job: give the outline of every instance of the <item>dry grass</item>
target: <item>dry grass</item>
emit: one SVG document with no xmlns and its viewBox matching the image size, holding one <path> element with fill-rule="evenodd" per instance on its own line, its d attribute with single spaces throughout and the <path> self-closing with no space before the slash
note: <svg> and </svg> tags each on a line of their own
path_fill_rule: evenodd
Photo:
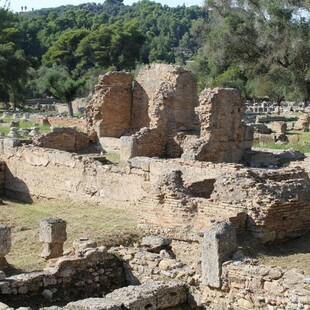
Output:
<svg viewBox="0 0 310 310">
<path fill-rule="evenodd" d="M 298 238 L 275 244 L 265 245 L 261 244 L 256 240 L 247 236 L 242 236 L 239 241 L 243 250 L 244 254 L 253 258 L 257 258 L 260 264 L 270 265 L 274 265 L 291 269 L 292 268 L 297 268 L 301 269 L 308 275 L 310 275 L 310 267 L 309 263 L 310 259 L 310 233 L 307 233 L 302 236 Z"/>
<path fill-rule="evenodd" d="M 73 240 L 83 236 L 95 240 L 100 244 L 110 245 L 127 244 L 131 242 L 140 234 L 136 228 L 136 215 L 130 211 L 125 211 L 96 204 L 66 201 L 49 201 L 32 204 L 24 204 L 8 201 L 4 201 L 6 205 L 0 206 L 0 213 L 1 223 L 12 227 L 12 250 L 6 257 L 8 261 L 13 267 L 12 272 L 16 273 L 40 270 L 45 266 L 44 260 L 40 258 L 41 245 L 38 232 L 39 222 L 43 218 L 51 216 L 59 217 L 67 221 L 67 229 L 68 239 L 64 246 L 66 250 L 71 247 Z"/>
</svg>

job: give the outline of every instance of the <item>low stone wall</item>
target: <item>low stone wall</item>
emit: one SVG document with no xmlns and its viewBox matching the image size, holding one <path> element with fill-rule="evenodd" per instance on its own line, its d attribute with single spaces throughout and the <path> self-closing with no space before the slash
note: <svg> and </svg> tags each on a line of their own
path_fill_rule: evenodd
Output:
<svg viewBox="0 0 310 310">
<path fill-rule="evenodd" d="M 145 190 L 142 186 L 144 180 L 143 176 L 134 173 L 130 173 L 129 167 L 118 167 L 111 165 L 105 165 L 92 158 L 61 151 L 31 146 L 9 147 L 2 140 L 2 157 L 6 164 L 4 190 L 7 196 L 26 201 L 31 201 L 44 198 L 55 199 L 91 200 L 96 202 L 100 202 L 106 205 L 125 207 L 132 203 L 144 195 Z"/>
<path fill-rule="evenodd" d="M 52 132 L 43 134 L 39 136 L 33 138 L 33 144 L 37 146 L 56 149 L 71 152 L 75 152 L 86 148 L 90 145 L 90 141 L 89 137 L 86 133 L 80 132 L 75 129 L 71 128 L 54 128 Z"/>
<path fill-rule="evenodd" d="M 87 121 L 84 119 L 80 118 L 76 118 L 56 117 L 40 117 L 36 120 L 40 123 L 48 122 L 51 126 L 65 126 L 63 127 L 75 126 L 81 129 L 86 132 L 87 130 Z"/>
<path fill-rule="evenodd" d="M 106 247 L 100 247 L 96 249 L 88 249 L 78 255 L 76 255 L 49 260 L 47 268 L 42 272 L 35 272 L 13 276 L 6 278 L 0 282 L 0 300 L 11 307 L 24 306 L 30 303 L 40 305 L 48 302 L 52 303 L 59 300 L 70 301 L 95 296 L 101 296 L 123 286 L 127 285 L 123 264 L 117 257 L 107 253 Z"/>
<path fill-rule="evenodd" d="M 51 310 L 62 309 L 91 309 L 119 310 L 126 309 L 148 309 L 152 310 L 171 309 L 174 307 L 173 309 L 183 309 L 188 307 L 187 300 L 187 289 L 185 285 L 179 282 L 174 281 L 168 282 L 160 282 L 150 281 L 146 283 L 138 286 L 131 286 L 115 290 L 115 291 L 105 296 L 105 298 L 91 298 L 71 303 L 63 308 L 52 307 Z"/>
<path fill-rule="evenodd" d="M 223 284 L 220 290 L 215 290 L 208 287 L 204 287 L 201 301 L 203 305 L 208 305 L 208 309 L 220 310 L 233 309 L 304 309 L 310 309 L 310 277 L 305 275 L 301 270 L 294 269 L 290 270 L 273 266 L 256 265 L 255 261 L 245 260 L 244 262 L 238 261 L 229 261 L 223 264 L 222 279 Z"/>
<path fill-rule="evenodd" d="M 31 146 L 14 147 L 3 140 L 0 146 L 1 158 L 6 164 L 5 170 L 4 191 L 7 196 L 26 201 L 31 201 L 38 198 L 86 200 L 102 203 L 113 207 L 130 208 L 139 214 L 141 226 L 153 233 L 159 230 L 168 235 L 181 240 L 197 240 L 200 232 L 207 228 L 214 219 L 230 220 L 236 225 L 238 232 L 248 230 L 265 243 L 297 236 L 310 228 L 310 181 L 306 172 L 300 168 L 287 168 L 276 170 L 251 170 L 236 164 L 220 164 L 188 161 L 180 159 L 161 160 L 143 157 L 131 159 L 127 164 L 118 166 L 102 163 L 94 158 L 58 151 Z M 201 185 L 206 185 L 200 196 L 206 195 L 210 197 L 197 197 Z"/>
</svg>

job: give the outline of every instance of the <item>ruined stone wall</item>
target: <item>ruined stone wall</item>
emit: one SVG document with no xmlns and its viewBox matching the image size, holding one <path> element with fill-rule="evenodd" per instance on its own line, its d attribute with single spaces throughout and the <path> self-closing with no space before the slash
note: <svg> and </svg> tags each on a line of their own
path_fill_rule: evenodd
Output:
<svg viewBox="0 0 310 310">
<path fill-rule="evenodd" d="M 133 140 L 126 140 L 121 146 L 122 158 L 127 159 L 135 156 L 166 157 L 180 157 L 180 150 L 170 147 L 173 143 L 173 137 L 178 131 L 186 132 L 199 131 L 198 118 L 195 112 L 195 108 L 198 104 L 197 88 L 196 81 L 192 74 L 182 68 L 170 65 L 156 64 L 152 64 L 142 69 L 137 76 L 133 92 L 133 105 L 129 133 L 134 133 Z M 133 144 L 128 146 L 129 141 Z"/>
<path fill-rule="evenodd" d="M 6 195 L 22 200 L 31 201 L 37 198 L 88 200 L 123 208 L 130 208 L 138 212 L 141 226 L 152 232 L 161 231 L 180 240 L 197 240 L 200 233 L 215 219 L 228 219 L 236 225 L 238 231 L 248 230 L 265 243 L 297 236 L 309 228 L 310 220 L 309 193 L 310 183 L 308 175 L 300 168 L 288 168 L 276 170 L 250 170 L 236 164 L 220 164 L 188 161 L 180 159 L 161 160 L 144 157 L 131 159 L 128 164 L 117 166 L 102 163 L 90 157 L 31 146 L 13 147 L 5 146 L 2 140 L 2 160 L 6 163 L 4 189 Z M 175 180 L 172 176 L 179 172 L 179 177 Z M 202 195 L 197 198 L 200 185 Z"/>
<path fill-rule="evenodd" d="M 199 106 L 196 110 L 199 116 L 201 128 L 200 133 L 200 138 L 196 141 L 189 141 L 189 144 L 184 146 L 185 150 L 183 157 L 205 161 L 218 162 L 241 162 L 244 151 L 251 148 L 253 137 L 252 129 L 246 126 L 242 120 L 245 108 L 238 90 L 234 89 L 214 88 L 216 89 L 205 89 L 201 94 L 199 100 Z"/>
<path fill-rule="evenodd" d="M 186 131 L 196 129 L 198 122 L 194 109 L 198 105 L 198 101 L 196 80 L 192 74 L 182 68 L 171 65 L 153 64 L 142 68 L 136 79 L 133 94 L 133 110 L 130 127 L 138 130 L 144 127 L 157 128 L 166 131 L 168 135 L 173 134 L 178 131 Z"/>
<path fill-rule="evenodd" d="M 52 132 L 41 135 L 33 138 L 33 144 L 37 146 L 48 148 L 56 149 L 71 152 L 75 152 L 79 150 L 87 148 L 90 144 L 90 140 L 87 134 L 82 132 L 78 132 L 77 130 L 70 128 L 54 128 Z"/>
<path fill-rule="evenodd" d="M 116 289 L 127 285 L 123 264 L 117 257 L 108 253 L 105 247 L 85 250 L 84 254 L 79 256 L 65 257 L 48 261 L 48 266 L 43 272 L 35 272 L 13 276 L 6 278 L 0 282 L 0 300 L 10 306 L 24 306 L 28 303 L 37 303 L 38 306 L 45 302 L 50 302 L 62 300 L 75 300 L 95 296 L 101 296 Z"/>
<path fill-rule="evenodd" d="M 189 307 L 187 300 L 187 290 L 184 284 L 177 281 L 162 282 L 156 281 L 150 281 L 141 285 L 127 287 L 118 289 L 102 298 L 92 298 L 70 303 L 66 306 L 62 308 L 56 308 L 59 309 L 101 309 L 110 310 L 133 309 L 150 309 L 154 310 L 175 309 L 185 309 Z M 56 310 L 54 306 L 51 310 Z"/>
<path fill-rule="evenodd" d="M 225 166 L 218 164 L 203 163 L 195 162 L 191 166 L 189 162 L 178 160 L 172 160 L 168 161 L 168 165 L 163 161 L 149 161 L 149 167 L 139 162 L 138 158 L 131 160 L 131 166 L 136 168 L 149 169 L 151 173 L 150 180 L 152 184 L 146 196 L 136 202 L 137 209 L 145 210 L 139 214 L 140 220 L 140 226 L 151 233 L 161 233 L 180 240 L 199 240 L 199 235 L 216 219 L 230 219 L 236 226 L 239 233 L 246 229 L 246 221 L 247 217 L 242 208 L 238 209 L 224 204 L 215 204 L 211 199 L 194 197 L 191 192 L 192 185 L 200 182 L 203 184 L 210 182 L 213 184 L 214 180 L 225 170 Z M 226 168 L 235 171 L 239 168 L 238 165 L 228 165 Z"/>
<path fill-rule="evenodd" d="M 309 178 L 305 171 L 299 168 L 285 168 L 280 170 L 250 170 L 233 174 L 225 173 L 218 178 L 214 185 L 214 190 L 211 195 L 211 199 L 217 203 L 229 205 L 238 210 L 242 209 L 248 214 L 247 229 L 256 237 L 260 239 L 264 242 L 269 242 L 298 236 L 304 231 L 308 230 L 310 222 L 310 183 Z"/>
<path fill-rule="evenodd" d="M 132 76 L 130 73 L 120 72 L 111 72 L 99 77 L 99 80 L 92 98 L 85 110 L 88 123 L 88 129 L 90 133 L 96 132 L 98 137 L 121 137 L 129 127 L 132 105 Z"/>
<path fill-rule="evenodd" d="M 243 262 L 237 261 L 234 262 L 230 261 L 223 264 L 222 280 L 223 284 L 220 290 L 212 289 L 208 287 L 204 288 L 201 301 L 203 305 L 207 305 L 209 309 L 219 310 L 234 309 L 308 309 L 310 306 L 310 278 L 305 275 L 301 270 L 294 269 L 290 270 L 273 266 L 258 265 L 254 262 L 248 261 Z"/>
<path fill-rule="evenodd" d="M 116 206 L 128 206 L 128 203 L 133 203 L 145 193 L 144 185 L 144 177 L 130 172 L 124 167 L 118 167 L 111 165 L 105 165 L 91 158 L 61 151 L 31 146 L 14 147 L 4 146 L 3 139 L 1 148 L 3 160 L 6 162 L 5 175 L 5 194 L 16 199 L 30 201 L 41 198 L 62 199 L 85 200 L 85 199 L 102 202 Z"/>
<path fill-rule="evenodd" d="M 87 128 L 87 122 L 85 119 L 81 118 L 76 118 L 58 117 L 41 117 L 37 118 L 37 120 L 38 123 L 43 124 L 47 123 L 51 125 L 52 126 L 65 126 L 63 127 L 71 126 L 75 126 L 82 130 L 86 132 Z"/>
<path fill-rule="evenodd" d="M 127 160 L 133 157 L 139 156 L 156 157 L 164 157 L 166 154 L 166 143 L 167 139 L 157 128 L 153 129 L 147 128 L 143 128 L 138 132 L 131 136 L 125 136 L 121 138 L 120 149 L 120 155 L 122 160 Z"/>
</svg>

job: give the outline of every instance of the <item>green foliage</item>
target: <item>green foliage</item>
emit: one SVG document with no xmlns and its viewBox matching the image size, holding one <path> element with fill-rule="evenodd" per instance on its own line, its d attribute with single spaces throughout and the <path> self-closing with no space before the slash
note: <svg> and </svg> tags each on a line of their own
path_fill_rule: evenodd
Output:
<svg viewBox="0 0 310 310">
<path fill-rule="evenodd" d="M 24 53 L 20 48 L 20 33 L 18 29 L 14 27 L 15 21 L 15 16 L 7 10 L 3 8 L 0 8 L 0 101 L 6 102 L 10 100 L 14 102 L 14 103 L 20 100 L 23 96 L 23 86 L 25 83 L 27 77 L 26 72 L 29 65 Z"/>
<path fill-rule="evenodd" d="M 63 65 L 67 67 L 70 72 L 76 68 L 77 62 L 75 55 L 76 50 L 78 46 L 82 39 L 86 37 L 89 33 L 89 31 L 85 29 L 79 29 L 77 30 L 73 29 L 69 29 L 64 31 L 54 43 L 43 56 L 43 63 L 47 65 L 51 65 L 55 63 Z"/>
<path fill-rule="evenodd" d="M 68 111 L 70 116 L 73 116 L 72 101 L 77 96 L 79 88 L 85 83 L 85 79 L 74 79 L 70 74 L 65 67 L 61 66 L 54 65 L 52 68 L 44 70 L 41 79 L 41 85 L 51 93 L 55 97 L 64 101 L 68 104 Z"/>
<path fill-rule="evenodd" d="M 47 85 L 42 79 L 43 73 L 54 65 L 65 66 L 74 82 L 78 82 L 81 78 L 90 79 L 83 87 L 85 93 L 92 88 L 97 74 L 105 72 L 110 69 L 115 70 L 132 70 L 138 65 L 155 61 L 184 64 L 193 57 L 202 43 L 201 39 L 197 37 L 207 13 L 206 9 L 196 6 L 186 7 L 185 5 L 172 8 L 147 0 L 138 1 L 131 6 L 125 5 L 122 0 L 106 0 L 102 4 L 88 3 L 77 6 L 67 5 L 52 9 L 45 9 L 19 14 L 13 14 L 4 8 L 0 13 L 0 100 L 21 100 L 24 94 L 28 97 L 48 95 L 52 94 L 52 88 L 46 89 Z M 75 84 L 67 78 L 68 83 L 64 83 L 66 89 L 75 89 Z M 61 90 L 62 98 L 65 90 Z M 28 84 L 25 77 L 29 77 Z"/>
<path fill-rule="evenodd" d="M 201 65 L 196 67 L 197 73 L 205 70 L 206 81 L 209 86 L 228 86 L 232 85 L 243 91 L 244 95 L 249 97 L 268 96 L 279 103 L 283 99 L 290 99 L 306 101 L 310 99 L 310 87 L 309 80 L 310 56 L 309 52 L 310 36 L 309 20 L 297 17 L 301 9 L 306 9 L 306 4 L 300 1 L 282 1 L 278 0 L 272 1 L 259 0 L 255 1 L 231 1 L 209 0 L 205 2 L 211 11 L 211 18 L 209 23 L 205 24 L 205 41 L 198 60 Z"/>
</svg>

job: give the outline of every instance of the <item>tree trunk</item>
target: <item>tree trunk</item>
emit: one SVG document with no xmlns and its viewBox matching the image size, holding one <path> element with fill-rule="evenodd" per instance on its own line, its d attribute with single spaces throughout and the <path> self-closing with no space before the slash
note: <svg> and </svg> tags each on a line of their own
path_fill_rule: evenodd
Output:
<svg viewBox="0 0 310 310">
<path fill-rule="evenodd" d="M 73 112 L 72 101 L 68 101 L 68 104 L 67 102 L 69 116 L 73 117 Z"/>
</svg>

